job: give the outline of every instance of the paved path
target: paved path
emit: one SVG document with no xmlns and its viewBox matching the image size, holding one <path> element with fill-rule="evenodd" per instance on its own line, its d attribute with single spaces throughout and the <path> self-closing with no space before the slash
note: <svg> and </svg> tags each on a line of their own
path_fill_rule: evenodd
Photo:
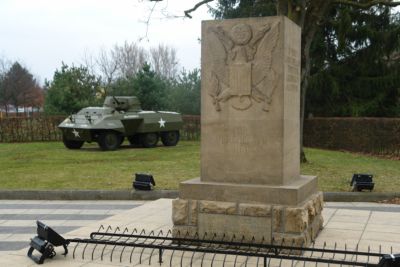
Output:
<svg viewBox="0 0 400 267">
<path fill-rule="evenodd" d="M 95 221 L 103 220 L 111 216 L 136 207 L 144 203 L 141 201 L 38 201 L 16 200 L 0 200 L 0 255 L 12 251 L 21 249 L 27 247 L 31 238 L 36 234 L 36 220 L 42 221 L 53 228 L 58 232 L 63 234 L 86 225 Z"/>
<path fill-rule="evenodd" d="M 359 248 L 367 250 L 369 246 L 371 250 L 376 251 L 382 250 L 386 253 L 400 253 L 400 205 L 373 203 L 353 203 L 327 202 L 323 211 L 324 223 L 324 229 L 319 235 L 317 240 L 341 244 L 346 244 L 354 247 L 358 244 Z"/>
<path fill-rule="evenodd" d="M 325 220 L 323 229 L 316 241 L 317 247 L 322 247 L 326 241 L 327 248 L 333 248 L 344 249 L 347 243 L 347 250 L 359 249 L 367 252 L 369 245 L 372 252 L 377 252 L 381 249 L 383 253 L 390 253 L 392 248 L 394 253 L 400 252 L 400 217 L 399 206 L 395 205 L 368 203 L 339 203 L 326 203 L 323 214 Z M 62 249 L 57 247 L 58 254 L 52 259 L 46 260 L 45 265 L 49 267 L 70 267 L 75 266 L 89 267 L 122 266 L 148 266 L 151 259 L 151 266 L 159 266 L 157 254 L 150 250 L 136 249 L 125 249 L 120 247 L 89 245 L 91 246 L 77 245 L 75 259 L 72 252 L 65 257 L 61 255 Z M 146 229 L 147 233 L 153 229 L 157 234 L 160 229 L 165 233 L 172 227 L 171 213 L 172 207 L 170 199 L 161 199 L 156 201 L 148 202 L 136 208 L 124 211 L 100 221 L 96 221 L 62 235 L 67 238 L 88 238 L 90 233 L 97 230 L 100 224 L 111 225 L 114 230 L 118 226 L 121 231 L 126 228 L 131 229 Z M 174 254 L 165 250 L 163 254 L 164 261 L 162 266 L 210 266 L 210 258 L 206 258 L 207 262 L 203 264 L 202 253 L 198 254 L 193 259 L 193 254 L 177 252 Z M 0 266 L 38 266 L 26 256 L 27 249 L 25 248 L 0 257 Z M 215 260 L 214 266 L 223 266 L 225 261 L 227 266 L 244 266 L 253 267 L 257 266 L 255 258 L 248 261 L 245 257 L 237 258 L 238 265 L 233 263 L 237 261 L 234 255 L 226 259 L 222 256 Z M 268 266 L 274 266 L 315 267 L 315 263 L 294 262 L 285 260 L 272 260 Z M 330 254 L 324 257 L 338 257 Z M 73 252 L 75 244 L 69 248 Z M 323 264 L 317 266 L 329 266 Z M 101 254 L 106 255 L 101 258 Z M 371 261 L 377 260 L 372 258 Z"/>
</svg>

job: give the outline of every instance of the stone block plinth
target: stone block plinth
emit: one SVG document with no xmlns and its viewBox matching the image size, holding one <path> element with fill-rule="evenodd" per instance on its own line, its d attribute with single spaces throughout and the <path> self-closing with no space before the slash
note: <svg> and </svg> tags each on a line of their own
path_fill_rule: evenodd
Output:
<svg viewBox="0 0 400 267">
<path fill-rule="evenodd" d="M 303 202 L 298 205 L 285 205 L 226 202 L 205 200 L 185 199 L 186 200 L 178 199 L 173 200 L 173 213 L 180 216 L 173 216 L 173 221 L 174 225 L 173 232 L 174 236 L 184 237 L 207 236 L 211 238 L 215 235 L 221 239 L 230 240 L 235 236 L 236 241 L 250 242 L 253 240 L 260 243 L 270 243 L 281 244 L 302 246 L 303 245 L 308 245 L 314 240 L 321 229 L 323 224 L 323 219 L 321 214 L 323 205 L 322 193 L 314 193 Z"/>
<path fill-rule="evenodd" d="M 317 178 L 314 176 L 301 176 L 290 184 L 284 185 L 263 185 L 228 183 L 220 183 L 203 181 L 199 178 L 185 181 L 180 184 L 179 197 L 183 199 L 210 200 L 213 201 L 247 203 L 251 203 L 291 205 L 295 206 L 304 201 L 312 194 L 317 193 Z"/>
</svg>

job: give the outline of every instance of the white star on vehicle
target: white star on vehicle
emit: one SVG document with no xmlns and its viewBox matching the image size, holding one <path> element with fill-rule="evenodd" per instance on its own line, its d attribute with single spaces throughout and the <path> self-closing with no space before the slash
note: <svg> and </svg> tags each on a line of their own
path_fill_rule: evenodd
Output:
<svg viewBox="0 0 400 267">
<path fill-rule="evenodd" d="M 160 124 L 160 128 L 163 127 L 165 127 L 166 120 L 165 122 L 161 117 L 160 120 L 157 122 Z"/>
<path fill-rule="evenodd" d="M 79 132 L 74 129 L 73 130 L 72 132 L 76 138 L 80 137 Z"/>
</svg>

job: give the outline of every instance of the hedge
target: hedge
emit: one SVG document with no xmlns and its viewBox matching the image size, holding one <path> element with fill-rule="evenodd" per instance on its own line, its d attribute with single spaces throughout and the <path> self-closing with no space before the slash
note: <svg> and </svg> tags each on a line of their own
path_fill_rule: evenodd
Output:
<svg viewBox="0 0 400 267">
<path fill-rule="evenodd" d="M 44 141 L 58 141 L 62 139 L 62 135 L 60 130 L 56 127 L 65 119 L 65 116 L 45 116 L 39 116 L 28 118 L 25 117 L 0 119 L 0 142 L 21 142 Z M 200 116 L 183 116 L 184 124 L 182 131 L 182 140 L 199 140 L 200 136 Z"/>
<path fill-rule="evenodd" d="M 304 146 L 309 147 L 322 148 L 336 150 L 344 150 L 356 152 L 370 153 L 377 155 L 387 155 L 400 156 L 400 118 L 313 118 L 305 120 L 304 131 Z"/>
<path fill-rule="evenodd" d="M 304 131 L 304 146 L 309 147 L 322 148 L 336 150 L 343 150 L 381 155 L 392 155 L 398 157 L 400 156 L 400 118 L 312 118 L 305 120 Z M 66 117 L 62 116 L 39 116 L 31 118 L 12 118 L 0 119 L 0 142 L 20 142 L 43 141 L 56 141 L 61 140 L 61 132 L 56 126 Z M 181 134 L 183 140 L 200 140 L 200 116 L 183 116 L 184 124 Z"/>
</svg>

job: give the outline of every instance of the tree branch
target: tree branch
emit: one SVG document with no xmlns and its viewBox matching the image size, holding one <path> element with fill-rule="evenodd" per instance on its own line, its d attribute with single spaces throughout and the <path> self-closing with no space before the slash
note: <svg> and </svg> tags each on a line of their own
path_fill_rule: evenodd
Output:
<svg viewBox="0 0 400 267">
<path fill-rule="evenodd" d="M 210 2 L 215 1 L 213 0 L 203 0 L 199 2 L 192 8 L 184 11 L 185 16 L 191 18 L 193 17 L 189 14 L 191 13 L 198 9 L 201 6 Z"/>
<path fill-rule="evenodd" d="M 332 3 L 337 4 L 342 4 L 356 7 L 364 9 L 367 9 L 373 6 L 378 5 L 382 5 L 392 7 L 400 6 L 400 2 L 399 1 L 383 0 L 373 0 L 365 2 L 360 2 L 352 0 L 336 0 Z"/>
</svg>

